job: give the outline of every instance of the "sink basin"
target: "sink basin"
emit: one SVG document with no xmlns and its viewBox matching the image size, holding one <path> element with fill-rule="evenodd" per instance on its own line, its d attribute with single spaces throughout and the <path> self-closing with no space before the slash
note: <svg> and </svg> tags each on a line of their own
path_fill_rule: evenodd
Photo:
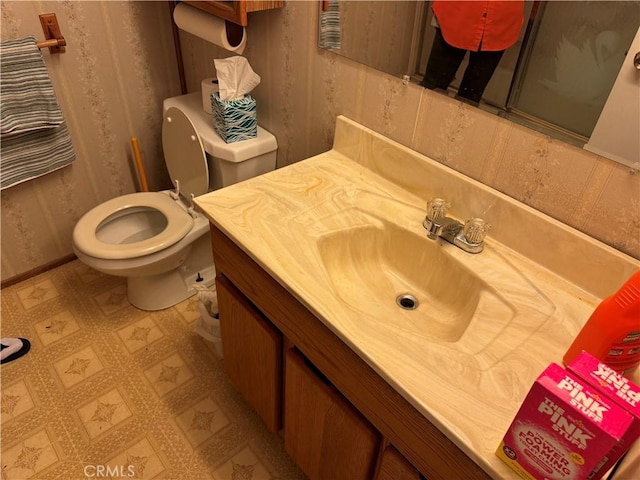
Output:
<svg viewBox="0 0 640 480">
<path fill-rule="evenodd" d="M 338 296 L 353 308 L 367 315 L 386 319 L 398 327 L 429 339 L 452 343 L 459 341 L 470 325 L 476 313 L 491 307 L 503 324 L 515 315 L 515 308 L 502 298 L 478 276 L 448 255 L 438 243 L 387 222 L 376 221 L 375 224 L 346 229 L 320 238 L 317 246 L 324 266 Z M 404 302 L 397 302 L 403 295 L 411 296 Z"/>
<path fill-rule="evenodd" d="M 483 252 L 476 255 L 467 253 L 444 241 L 428 239 L 421 224 L 422 215 L 414 206 L 408 207 L 391 198 L 373 197 L 369 194 L 359 193 L 333 198 L 331 202 L 343 205 L 338 213 L 319 215 L 324 206 L 316 206 L 312 215 L 306 212 L 295 219 L 306 224 L 307 237 L 314 244 L 317 257 L 324 270 L 327 282 L 337 299 L 355 313 L 359 328 L 392 336 L 401 342 L 425 345 L 434 355 L 445 355 L 448 361 L 482 370 L 490 368 L 524 342 L 548 321 L 555 310 L 553 303 L 543 294 L 498 251 L 488 244 Z"/>
</svg>

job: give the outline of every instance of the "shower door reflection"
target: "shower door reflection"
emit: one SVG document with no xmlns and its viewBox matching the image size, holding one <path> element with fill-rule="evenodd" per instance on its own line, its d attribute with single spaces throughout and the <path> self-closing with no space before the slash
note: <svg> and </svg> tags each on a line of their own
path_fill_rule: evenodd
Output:
<svg viewBox="0 0 640 480">
<path fill-rule="evenodd" d="M 588 141 L 605 103 L 633 38 L 640 24 L 640 1 L 553 1 L 525 0 L 524 23 L 518 42 L 506 50 L 483 95 L 483 108 L 496 110 L 499 115 L 580 145 Z M 418 73 L 424 73 L 434 36 L 433 13 L 430 8 L 426 12 L 417 66 Z M 466 58 L 449 88 L 456 92 L 467 64 Z"/>
<path fill-rule="evenodd" d="M 536 118 L 587 139 L 592 132 L 640 23 L 640 2 L 580 1 L 561 1 L 557 2 L 541 2 L 530 29 L 529 37 L 520 59 L 513 86 L 507 105 L 508 116 L 517 115 Z"/>
</svg>

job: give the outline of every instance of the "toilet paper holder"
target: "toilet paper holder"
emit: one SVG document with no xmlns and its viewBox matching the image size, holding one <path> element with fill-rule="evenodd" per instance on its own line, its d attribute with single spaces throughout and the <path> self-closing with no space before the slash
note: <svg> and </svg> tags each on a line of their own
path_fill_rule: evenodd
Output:
<svg viewBox="0 0 640 480">
<path fill-rule="evenodd" d="M 245 27 L 227 20 L 212 12 L 200 7 L 200 3 L 208 4 L 200 1 L 197 5 L 184 2 L 179 2 L 173 10 L 173 17 L 174 23 L 180 29 L 225 49 L 241 55 L 245 47 L 246 41 L 246 32 Z"/>
</svg>

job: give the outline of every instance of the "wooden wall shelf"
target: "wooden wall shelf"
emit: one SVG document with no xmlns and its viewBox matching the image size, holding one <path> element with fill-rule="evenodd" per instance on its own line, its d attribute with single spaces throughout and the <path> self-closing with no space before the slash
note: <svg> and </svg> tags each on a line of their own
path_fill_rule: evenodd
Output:
<svg viewBox="0 0 640 480">
<path fill-rule="evenodd" d="M 284 7 L 284 0 L 254 0 L 238 1 L 240 0 L 231 1 L 211 0 L 205 1 L 183 0 L 185 3 L 217 16 L 224 19 L 242 26 L 248 26 L 247 14 L 253 12 Z"/>
</svg>

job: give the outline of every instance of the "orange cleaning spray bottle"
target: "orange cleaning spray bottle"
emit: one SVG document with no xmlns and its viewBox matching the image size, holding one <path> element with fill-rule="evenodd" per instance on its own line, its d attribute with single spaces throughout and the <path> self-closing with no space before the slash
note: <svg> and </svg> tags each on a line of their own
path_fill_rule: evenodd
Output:
<svg viewBox="0 0 640 480">
<path fill-rule="evenodd" d="M 621 374 L 630 373 L 640 362 L 640 269 L 627 280 L 621 288 L 614 294 L 604 299 L 594 311 L 563 357 L 563 361 L 567 366 L 583 349 Z"/>
</svg>

